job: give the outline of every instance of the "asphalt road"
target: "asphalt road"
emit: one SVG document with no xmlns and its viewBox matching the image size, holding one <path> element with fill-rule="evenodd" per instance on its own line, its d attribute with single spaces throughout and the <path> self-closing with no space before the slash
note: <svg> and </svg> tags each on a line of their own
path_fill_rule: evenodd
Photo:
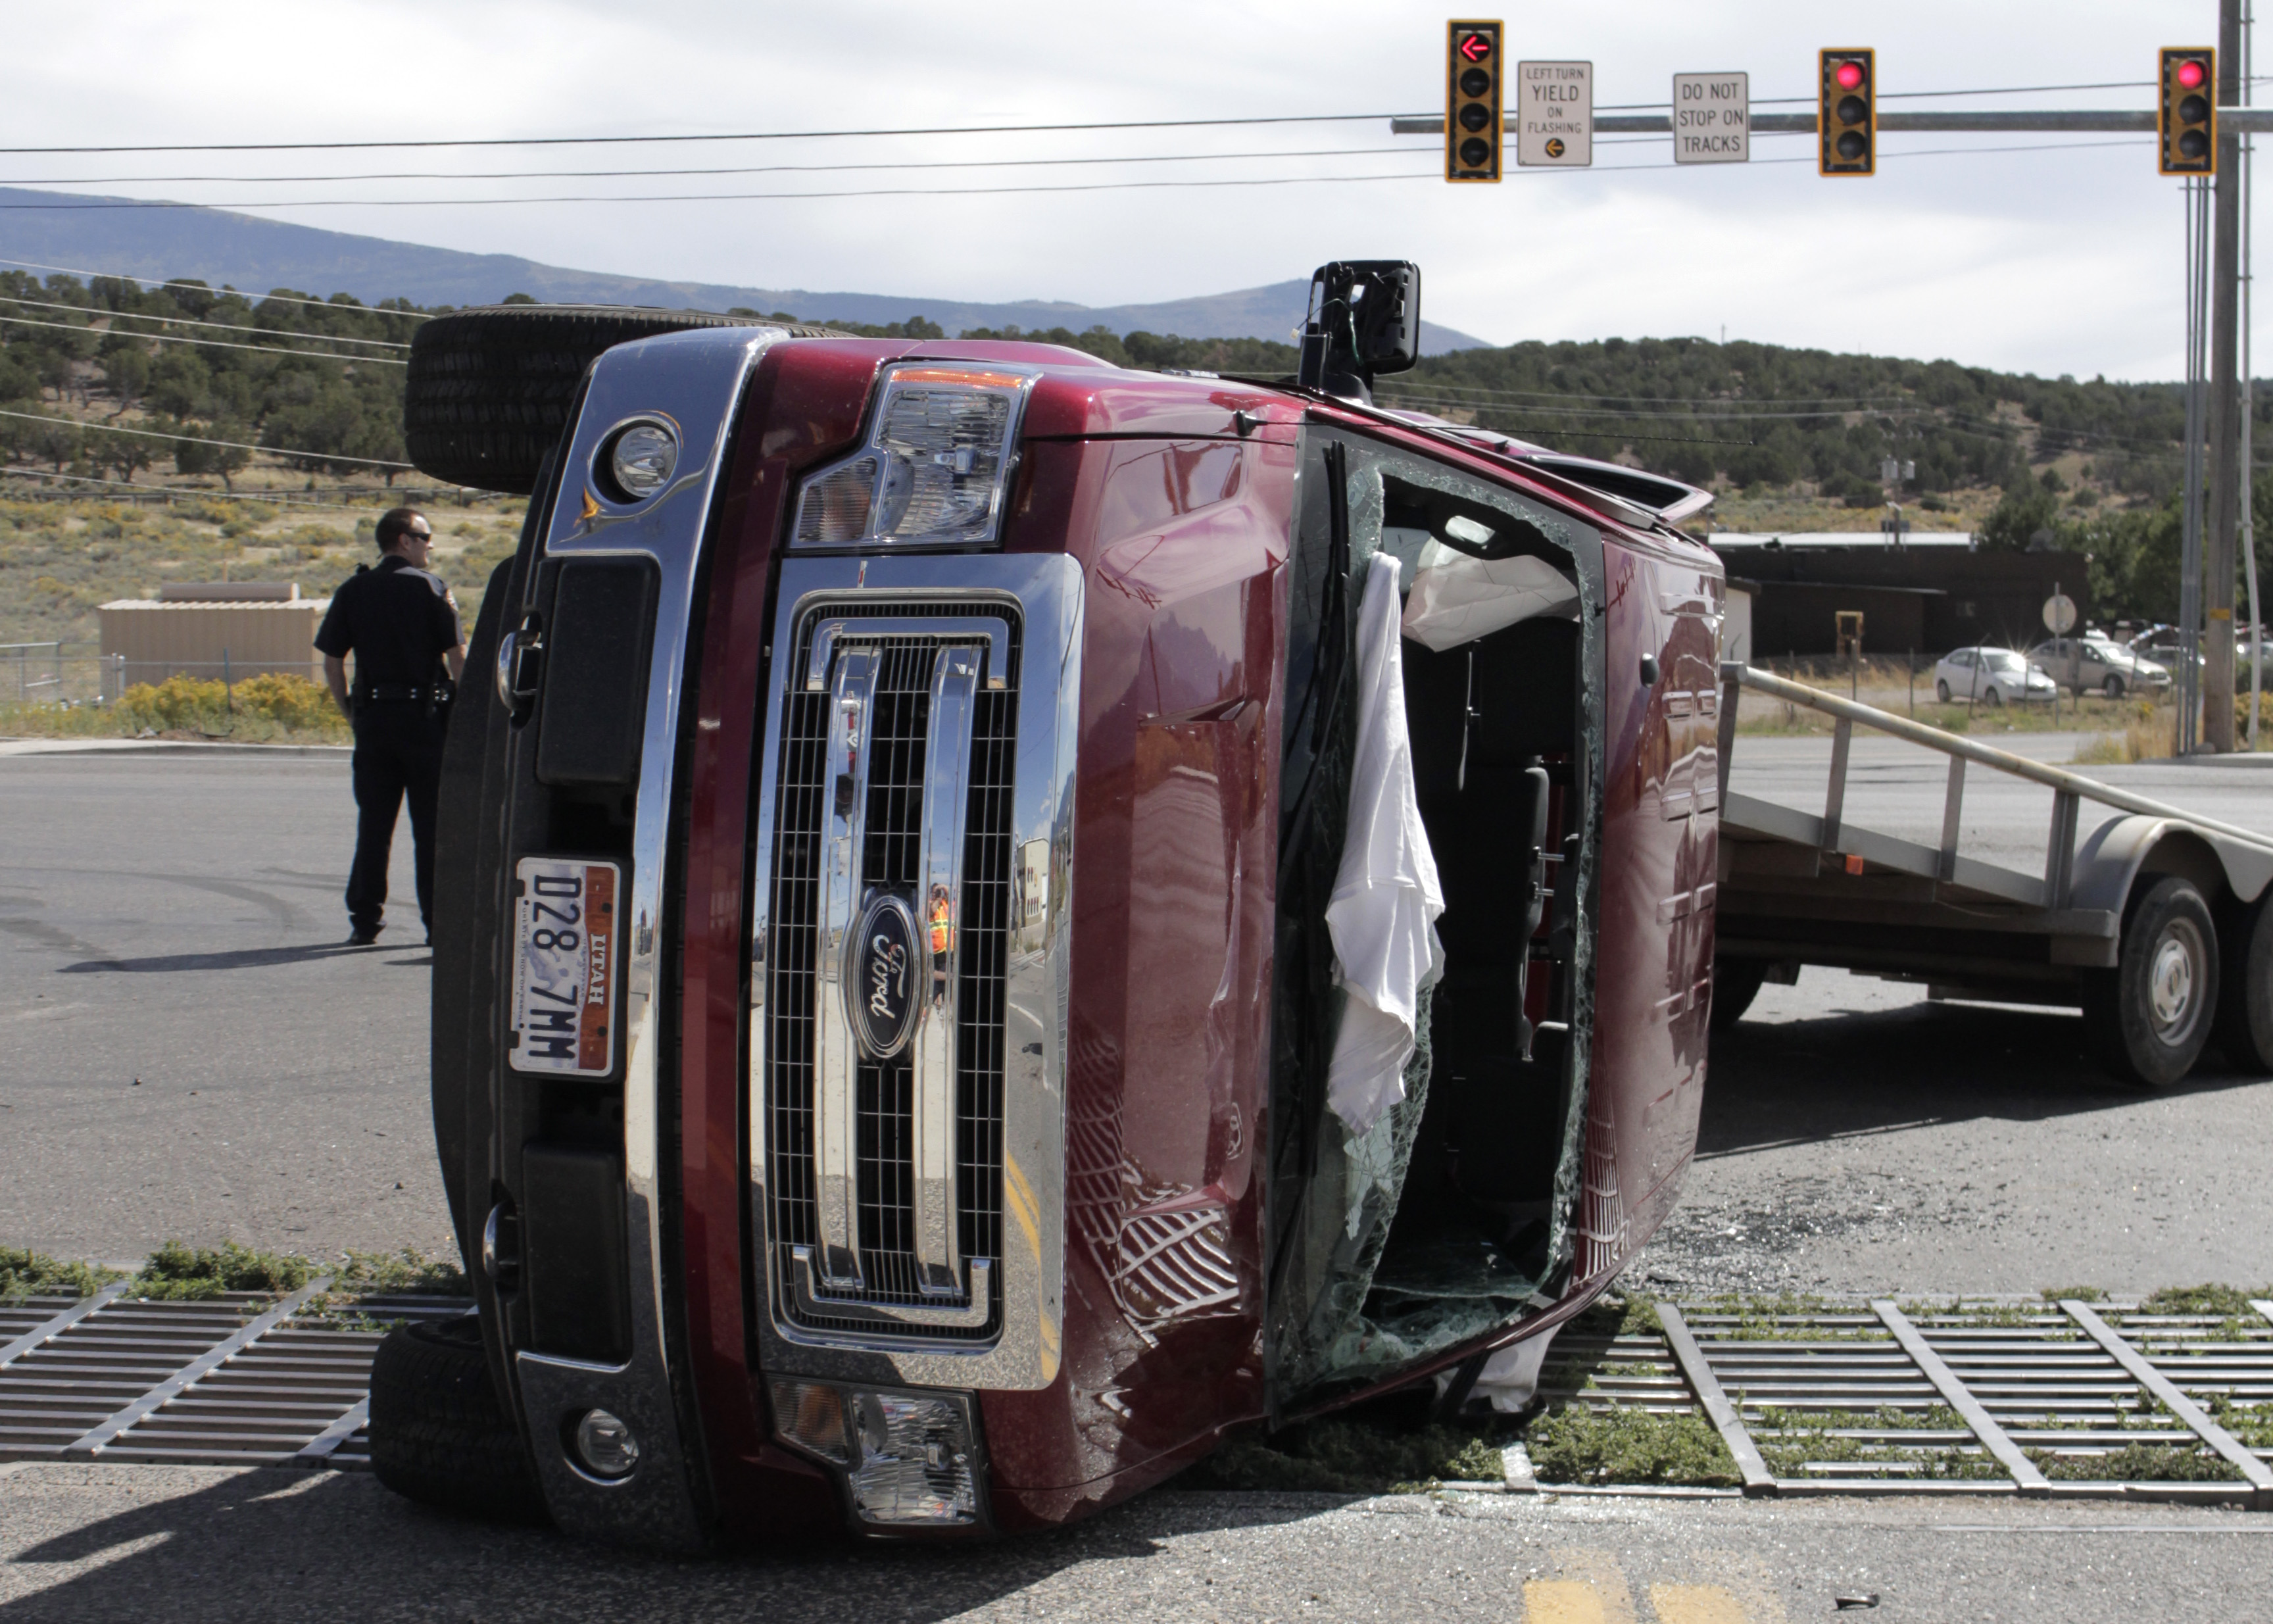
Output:
<svg viewBox="0 0 2273 1624">
<path fill-rule="evenodd" d="M 166 1237 L 236 1240 L 309 1252 L 451 1245 L 431 1147 L 424 1084 L 429 957 L 412 922 L 370 950 L 345 950 L 341 891 L 354 819 L 342 758 L 115 755 L 0 758 L 0 813 L 11 832 L 0 885 L 0 1241 L 71 1256 L 133 1259 Z M 2084 1282 L 2127 1291 L 2211 1278 L 2259 1284 L 2273 1278 L 2273 1233 L 2262 1192 L 2273 1185 L 2273 1082 L 2206 1066 L 2174 1090 L 2144 1096 L 2104 1080 L 2083 1049 L 2079 1020 L 2067 1011 L 1931 1005 L 1911 987 L 1810 969 L 1797 988 L 1766 988 L 1747 1020 L 1715 1043 L 1699 1148 L 1680 1207 L 1638 1265 L 1637 1278 L 1661 1292 L 1773 1285 L 1829 1290 L 2022 1290 Z M 2273 830 L 2273 776 L 2260 769 L 2145 766 L 2112 771 L 2146 792 Z M 1851 815 L 1892 825 L 1940 814 L 1938 759 L 1859 743 Z M 1737 786 L 1801 806 L 1820 793 L 1827 741 L 1746 738 L 1737 749 Z M 1999 805 L 2035 791 L 1978 774 L 1971 802 L 1993 833 L 2036 823 Z M 394 894 L 409 895 L 408 829 L 398 834 Z"/>
<path fill-rule="evenodd" d="M 325 1256 L 346 1247 L 454 1249 L 432 1149 L 426 1085 L 430 958 L 416 916 L 407 818 L 397 832 L 389 929 L 375 949 L 347 950 L 343 889 L 356 820 L 344 756 L 131 755 L 0 757 L 0 1242 L 72 1257 L 135 1260 L 170 1237 L 206 1244 L 224 1238 Z"/>
<path fill-rule="evenodd" d="M 772 1624 L 842 1620 L 1477 1620 L 1497 1624 L 1778 1624 L 1832 1616 L 1838 1596 L 1877 1595 L 1877 1607 L 1841 1615 L 1909 1624 L 2119 1618 L 2215 1622 L 2260 1619 L 2273 1551 L 2273 1517 L 2240 1512 L 1953 1498 L 1894 1501 L 1687 1502 L 1469 1496 L 1372 1500 L 1155 1492 L 1074 1530 L 975 1547 L 830 1547 L 710 1560 L 662 1560 L 577 1545 L 556 1534 L 454 1522 L 398 1500 L 367 1476 L 38 1464 L 0 1478 L 0 1621 L 259 1624 L 267 1620 L 767 1620 Z"/>
<path fill-rule="evenodd" d="M 2211 1280 L 2258 1286 L 2273 1280 L 2273 1079 L 2237 1072 L 2214 1053 L 2175 1088 L 2149 1094 L 2112 1082 L 2092 1064 L 2078 1015 L 2066 1010 L 1930 1004 L 1917 987 L 1811 966 L 1795 987 L 1765 987 L 1744 1022 L 1714 1040 L 1698 1152 L 1679 1205 L 1628 1276 L 1664 1295 L 1716 1289 L 2024 1292 L 2076 1284 L 2129 1292 Z M 1844 815 L 1852 823 L 1930 843 L 1939 840 L 1948 758 L 1894 740 L 1857 737 Z M 2273 757 L 2259 764 L 2149 763 L 2077 771 L 2204 815 L 2273 834 Z M 1976 767 L 1969 771 L 1962 851 L 2041 875 L 2052 792 Z M 1739 737 L 1732 758 L 1731 788 L 1809 811 L 1821 811 L 1831 748 L 1827 738 Z M 2073 756 L 2074 736 L 2015 733 L 1991 742 L 2057 764 Z"/>
<path fill-rule="evenodd" d="M 662 1561 L 578 1545 L 554 1534 L 453 1523 L 396 1500 L 368 1476 L 85 1465 L 0 1466 L 0 1620 L 718 1618 L 1458 1618 L 1752 1624 L 1828 1616 L 1839 1594 L 1878 1593 L 1882 1620 L 2254 1619 L 2273 1564 L 2273 1518 L 2215 1510 L 1965 1499 L 1768 1502 L 1470 1497 L 1364 1500 L 1157 1492 L 1066 1533 L 971 1550 L 834 1548 L 701 1561 Z M 0 1241 L 74 1255 L 130 1259 L 168 1235 L 328 1251 L 450 1244 L 424 1116 L 426 952 L 414 945 L 347 952 L 339 897 L 353 828 L 343 761 L 143 756 L 0 758 L 0 812 L 11 831 L 0 885 Z M 2273 1081 L 2207 1071 L 2167 1094 L 2142 1097 L 2097 1078 L 2072 1015 L 1927 1005 L 1911 988 L 1811 971 L 1715 1045 L 1700 1142 L 1683 1205 L 1634 1269 L 1645 1288 L 1677 1295 L 1728 1286 L 1941 1292 L 2273 1278 L 2264 1192 L 2273 1177 Z M 2273 777 L 2224 786 L 2198 769 L 2146 769 L 2176 779 L 2150 790 L 2236 816 L 2273 799 Z M 1758 763 L 1802 806 L 1821 786 L 1820 743 L 1746 740 Z M 406 833 L 394 889 L 409 895 Z"/>
</svg>

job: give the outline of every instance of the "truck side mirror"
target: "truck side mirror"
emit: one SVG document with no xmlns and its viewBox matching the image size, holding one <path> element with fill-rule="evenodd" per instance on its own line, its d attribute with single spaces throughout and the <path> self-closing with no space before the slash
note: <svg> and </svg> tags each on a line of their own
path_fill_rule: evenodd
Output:
<svg viewBox="0 0 2273 1624">
<path fill-rule="evenodd" d="M 1366 260 L 1332 262 L 1314 271 L 1298 374 L 1300 385 L 1370 404 L 1372 382 L 1377 375 L 1410 370 L 1420 357 L 1420 271 L 1415 264 L 1403 261 Z"/>
</svg>

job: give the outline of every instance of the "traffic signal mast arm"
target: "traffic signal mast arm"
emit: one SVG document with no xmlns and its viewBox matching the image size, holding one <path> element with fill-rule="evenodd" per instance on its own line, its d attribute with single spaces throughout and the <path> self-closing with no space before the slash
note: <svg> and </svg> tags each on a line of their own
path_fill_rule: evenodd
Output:
<svg viewBox="0 0 2273 1624">
<path fill-rule="evenodd" d="M 2156 111 L 2146 111 L 1878 112 L 1874 124 L 1879 132 L 2102 132 L 2155 134 L 2158 127 Z M 1595 114 L 1592 125 L 1596 134 L 1670 134 L 1673 129 L 1670 114 L 1623 115 Z M 2220 134 L 2273 134 L 2273 105 L 2260 107 L 2220 107 L 2216 110 Z M 1787 114 L 1753 113 L 1749 123 L 1752 133 L 1816 133 L 1818 117 L 1812 112 Z M 1392 135 L 1443 135 L 1444 121 L 1441 117 L 1407 117 L 1391 119 Z M 1517 122 L 1512 115 L 1504 120 L 1504 129 L 1512 133 Z"/>
</svg>

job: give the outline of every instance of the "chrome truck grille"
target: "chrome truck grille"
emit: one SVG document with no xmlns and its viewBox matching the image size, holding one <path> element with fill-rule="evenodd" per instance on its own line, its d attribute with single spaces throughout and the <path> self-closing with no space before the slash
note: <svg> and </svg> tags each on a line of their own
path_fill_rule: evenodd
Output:
<svg viewBox="0 0 2273 1624">
<path fill-rule="evenodd" d="M 958 615 L 949 605 L 835 605 L 807 619 L 791 657 L 807 678 L 787 699 L 775 844 L 771 1100 L 776 1269 L 791 1286 L 791 1316 L 806 1327 L 865 1329 L 877 1321 L 860 1309 L 889 1304 L 890 1323 L 917 1336 L 972 1338 L 995 1327 L 990 1275 L 1000 1255 L 1003 966 L 1009 901 L 1009 779 L 1016 723 L 1016 625 L 1009 614 Z M 859 998 L 854 921 L 880 893 L 905 900 L 918 929 L 917 962 L 904 967 L 921 1004 L 910 1040 L 887 1059 L 865 1051 L 844 1001 Z M 944 888 L 949 912 L 934 936 L 934 888 Z"/>
<path fill-rule="evenodd" d="M 1016 1387 L 1045 1384 L 1056 1367 L 1062 1241 L 1062 904 L 1070 874 L 1066 793 L 1080 576 L 1068 560 L 961 557 L 793 560 L 784 568 L 757 827 L 758 921 L 752 966 L 753 1210 L 769 1296 L 767 1367 L 777 1372 Z"/>
</svg>

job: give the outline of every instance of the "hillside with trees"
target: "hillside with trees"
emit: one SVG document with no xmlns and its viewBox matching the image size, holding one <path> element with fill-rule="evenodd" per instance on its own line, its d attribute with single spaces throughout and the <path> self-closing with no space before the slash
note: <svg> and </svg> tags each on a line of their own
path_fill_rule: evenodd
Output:
<svg viewBox="0 0 2273 1624">
<path fill-rule="evenodd" d="M 1970 526 L 1989 547 L 2059 546 L 2090 554 L 2096 617 L 2167 620 L 2176 612 L 2182 395 L 2178 386 L 2004 373 L 1960 365 L 1699 338 L 1517 343 L 1434 357 L 1381 386 L 1383 404 L 1432 412 L 1570 450 L 1647 467 L 1722 492 L 1727 523 L 1771 499 L 1813 520 L 1779 528 L 1870 528 L 1883 500 L 1879 462 L 1890 455 L 1916 465 L 1908 493 L 1924 525 Z M 264 297 L 184 280 L 154 288 L 112 277 L 34 276 L 0 272 L 0 449 L 11 469 L 68 477 L 86 490 L 161 480 L 229 492 L 249 473 L 267 490 L 329 484 L 384 490 L 403 472 L 401 402 L 407 344 L 427 312 L 399 299 L 375 306 L 279 289 Z M 1296 350 L 1268 340 L 1009 327 L 962 335 L 1065 343 L 1120 365 L 1275 378 L 1293 372 Z M 917 314 L 884 327 L 840 321 L 841 329 L 880 336 L 944 337 L 939 324 Z M 2273 571 L 2273 476 L 2255 484 L 2261 562 Z M 2273 462 L 2273 395 L 2261 389 L 2255 402 L 2265 460 Z"/>
</svg>

